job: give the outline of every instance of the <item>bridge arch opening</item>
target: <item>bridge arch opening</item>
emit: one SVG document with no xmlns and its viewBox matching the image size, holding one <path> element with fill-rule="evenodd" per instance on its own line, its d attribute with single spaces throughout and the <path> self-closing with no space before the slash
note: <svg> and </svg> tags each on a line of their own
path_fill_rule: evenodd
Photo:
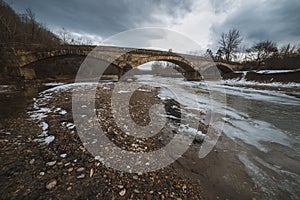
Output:
<svg viewBox="0 0 300 200">
<path fill-rule="evenodd" d="M 39 79 L 47 81 L 48 80 L 75 80 L 76 75 L 81 65 L 86 57 L 85 55 L 60 55 L 56 56 L 48 57 L 41 59 L 37 60 L 21 67 L 20 68 L 19 74 L 26 79 Z M 120 68 L 119 66 L 115 65 L 104 60 L 97 60 L 98 64 L 100 62 L 104 66 L 108 65 L 108 67 L 105 71 L 102 78 L 104 79 L 108 79 L 115 78 L 113 77 L 119 74 Z M 91 66 L 91 70 L 83 73 L 87 78 L 91 76 L 93 71 L 93 67 L 97 66 Z"/>
<path fill-rule="evenodd" d="M 233 72 L 233 70 L 225 65 L 221 64 L 216 64 L 216 66 L 222 74 L 225 74 Z"/>
<path fill-rule="evenodd" d="M 174 59 L 170 59 L 169 57 L 165 57 L 159 56 L 161 57 L 150 57 L 146 59 L 141 62 L 134 62 L 134 66 L 130 66 L 133 68 L 137 68 L 139 70 L 134 72 L 135 73 L 141 73 L 141 71 L 146 71 L 143 73 L 167 77 L 185 77 L 186 80 L 202 80 L 202 77 L 200 73 L 194 69 L 194 67 L 187 61 L 182 58 L 178 56 L 178 60 Z M 143 70 L 143 68 L 147 68 L 149 70 Z"/>
<path fill-rule="evenodd" d="M 213 64 L 211 64 L 204 66 L 201 70 L 201 72 L 204 76 L 206 80 L 212 80 L 210 81 L 216 80 L 220 80 L 220 78 L 224 79 L 225 78 L 229 75 L 227 74 L 232 74 L 233 72 L 234 71 L 230 68 L 228 66 L 217 63 Z"/>
</svg>

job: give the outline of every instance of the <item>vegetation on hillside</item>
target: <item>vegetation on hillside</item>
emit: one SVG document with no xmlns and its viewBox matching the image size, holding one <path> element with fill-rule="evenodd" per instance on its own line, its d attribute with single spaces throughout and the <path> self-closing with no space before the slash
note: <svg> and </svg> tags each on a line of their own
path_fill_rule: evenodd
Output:
<svg viewBox="0 0 300 200">
<path fill-rule="evenodd" d="M 35 20 L 35 15 L 29 7 L 24 14 L 17 14 L 7 3 L 2 0 L 0 0 L 0 45 L 9 45 L 7 46 L 18 44 L 16 45 L 37 44 L 52 45 L 56 45 L 60 44 L 60 39 L 43 25 L 39 23 Z"/>
</svg>

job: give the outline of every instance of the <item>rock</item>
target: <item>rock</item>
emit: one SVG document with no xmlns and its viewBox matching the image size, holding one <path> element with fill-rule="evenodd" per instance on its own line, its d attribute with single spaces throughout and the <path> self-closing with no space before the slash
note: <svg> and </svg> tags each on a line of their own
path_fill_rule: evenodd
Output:
<svg viewBox="0 0 300 200">
<path fill-rule="evenodd" d="M 79 179 L 81 179 L 85 178 L 85 174 L 82 174 L 76 177 Z"/>
<path fill-rule="evenodd" d="M 52 162 L 48 162 L 47 161 L 46 166 L 54 166 L 55 165 L 57 161 L 50 161 Z"/>
<path fill-rule="evenodd" d="M 94 169 L 92 168 L 91 167 L 89 177 L 91 178 L 94 174 Z"/>
<path fill-rule="evenodd" d="M 182 188 L 183 192 L 186 193 L 186 189 L 187 189 L 186 185 L 183 185 Z"/>
<path fill-rule="evenodd" d="M 61 158 L 66 158 L 67 156 L 67 154 L 65 153 L 61 154 L 60 155 Z"/>
<path fill-rule="evenodd" d="M 139 193 L 139 190 L 135 189 L 134 190 L 135 193 Z"/>
<path fill-rule="evenodd" d="M 196 134 L 194 140 L 194 142 L 201 143 L 204 141 L 205 137 L 205 135 L 201 134 Z"/>
<path fill-rule="evenodd" d="M 59 165 L 59 166 L 63 165 L 63 162 L 59 162 L 55 165 Z"/>
<path fill-rule="evenodd" d="M 124 189 L 120 191 L 119 194 L 120 196 L 124 196 L 126 193 L 126 189 Z"/>
<path fill-rule="evenodd" d="M 85 170 L 85 168 L 83 167 L 81 167 L 76 170 L 77 172 L 81 172 Z"/>
<path fill-rule="evenodd" d="M 53 179 L 49 181 L 46 185 L 46 189 L 50 190 L 54 188 L 56 186 L 57 182 L 55 179 Z"/>
<path fill-rule="evenodd" d="M 40 172 L 40 175 L 43 176 L 45 175 L 45 172 Z"/>
<path fill-rule="evenodd" d="M 31 159 L 29 162 L 29 164 L 33 165 L 35 161 L 35 159 Z"/>
<path fill-rule="evenodd" d="M 74 169 L 75 168 L 71 167 L 67 169 L 67 173 L 68 171 L 69 173 L 73 171 Z"/>
<path fill-rule="evenodd" d="M 67 191 L 70 191 L 72 188 L 70 185 L 67 189 Z"/>
</svg>

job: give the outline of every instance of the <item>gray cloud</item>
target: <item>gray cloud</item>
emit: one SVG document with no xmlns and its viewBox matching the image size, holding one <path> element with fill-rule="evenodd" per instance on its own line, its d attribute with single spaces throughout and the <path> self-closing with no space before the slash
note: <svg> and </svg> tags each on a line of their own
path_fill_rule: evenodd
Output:
<svg viewBox="0 0 300 200">
<path fill-rule="evenodd" d="M 203 46 L 216 47 L 221 33 L 226 32 L 231 28 L 236 28 L 240 30 L 243 37 L 243 44 L 249 46 L 258 41 L 269 39 L 281 44 L 288 43 L 299 43 L 300 33 L 300 0 L 253 0 L 249 1 L 223 0 L 184 0 L 92 0 L 83 1 L 81 0 L 53 0 L 49 1 L 35 0 L 4 0 L 19 12 L 24 12 L 26 8 L 30 7 L 36 14 L 37 21 L 44 22 L 51 29 L 56 31 L 64 26 L 69 31 L 84 35 L 98 35 L 104 38 L 128 29 L 137 28 L 148 26 L 157 27 L 176 27 L 174 29 L 192 36 L 194 40 L 201 41 Z M 137 38 L 139 41 L 143 38 Z"/>
<path fill-rule="evenodd" d="M 64 27 L 68 30 L 76 32 L 84 32 L 92 34 L 98 34 L 104 37 L 132 28 L 136 28 L 144 24 L 148 24 L 158 26 L 165 26 L 164 22 L 158 16 L 163 15 L 171 16 L 175 19 L 182 17 L 191 10 L 191 0 L 186 1 L 176 0 L 149 0 L 145 1 L 137 0 L 110 0 L 106 1 L 92 0 L 87 1 L 77 0 L 53 0 L 49 1 L 33 0 L 5 0 L 9 3 L 19 12 L 24 12 L 25 8 L 30 7 L 36 14 L 38 20 L 42 22 L 46 22 L 48 26 L 53 28 Z"/>
<path fill-rule="evenodd" d="M 266 1 L 249 1 L 241 5 L 230 15 L 226 19 L 220 26 L 220 24 L 212 26 L 212 31 L 217 39 L 222 32 L 227 32 L 231 28 L 236 28 L 241 31 L 241 33 L 244 39 L 244 44 L 248 46 L 255 42 L 269 39 L 274 41 L 280 44 L 289 43 L 300 43 L 300 13 L 299 15 L 300 7 L 300 1 L 296 0 L 286 0 L 284 1 L 268 0 Z"/>
</svg>

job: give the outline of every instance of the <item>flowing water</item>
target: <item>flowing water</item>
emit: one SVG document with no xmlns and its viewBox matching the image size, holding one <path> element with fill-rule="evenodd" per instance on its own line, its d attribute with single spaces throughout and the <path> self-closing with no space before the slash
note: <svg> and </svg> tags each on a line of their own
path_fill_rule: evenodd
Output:
<svg viewBox="0 0 300 200">
<path fill-rule="evenodd" d="M 212 104 L 220 104 L 215 111 L 222 115 L 225 121 L 223 128 L 223 134 L 235 143 L 235 149 L 229 149 L 229 147 L 223 146 L 224 150 L 233 152 L 244 167 L 244 169 L 255 185 L 261 197 L 268 199 L 300 199 L 300 111 L 299 84 L 268 84 L 272 87 L 282 87 L 281 91 L 255 89 L 247 87 L 239 87 L 235 86 L 238 81 L 214 82 L 207 83 L 201 82 L 185 82 L 180 79 L 161 78 L 157 78 L 149 76 L 140 77 L 140 83 L 160 85 L 167 89 L 161 91 L 161 97 L 168 98 L 174 98 L 187 107 L 193 107 L 209 114 L 211 106 L 210 92 L 221 92 L 226 94 L 226 104 L 221 104 L 215 101 Z M 235 175 L 235 162 L 228 166 L 231 168 L 221 181 L 225 182 L 228 177 Z M 254 83 L 248 82 L 247 84 L 254 85 L 259 83 Z M 242 183 L 233 183 L 242 185 L 244 180 L 240 180 Z M 211 86 L 208 90 L 207 84 Z M 214 170 L 219 170 L 216 166 Z M 228 184 L 220 182 L 218 184 Z M 243 84 L 242 80 L 239 84 Z"/>
</svg>

